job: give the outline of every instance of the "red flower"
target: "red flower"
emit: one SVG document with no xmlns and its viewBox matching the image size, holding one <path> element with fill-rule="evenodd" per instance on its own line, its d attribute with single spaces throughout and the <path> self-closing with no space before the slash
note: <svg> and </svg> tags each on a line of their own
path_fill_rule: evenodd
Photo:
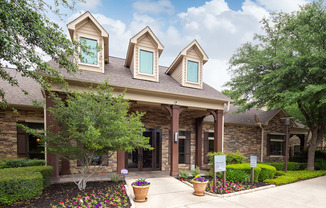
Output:
<svg viewBox="0 0 326 208">
<path fill-rule="evenodd" d="M 65 199 L 65 201 L 68 201 L 68 199 Z"/>
</svg>

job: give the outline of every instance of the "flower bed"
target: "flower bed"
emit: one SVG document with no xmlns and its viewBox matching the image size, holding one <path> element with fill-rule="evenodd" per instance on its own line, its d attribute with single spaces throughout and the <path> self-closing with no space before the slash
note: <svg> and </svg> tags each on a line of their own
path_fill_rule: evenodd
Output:
<svg viewBox="0 0 326 208">
<path fill-rule="evenodd" d="M 96 207 L 105 208 L 130 207 L 131 205 L 125 189 L 124 182 L 115 183 L 110 181 L 102 181 L 100 182 L 88 182 L 87 186 L 85 191 L 79 191 L 77 187 L 74 183 L 54 184 L 44 190 L 43 194 L 39 197 L 35 198 L 31 200 L 20 202 L 9 205 L 7 207 L 61 207 L 59 208 L 65 207 L 65 208 L 69 207 L 73 208 L 78 207 L 87 207 L 92 208 Z"/>
<path fill-rule="evenodd" d="M 245 190 L 252 189 L 257 188 L 255 187 L 260 187 L 268 185 L 267 183 L 257 182 L 252 185 L 249 183 L 238 183 L 227 181 L 226 183 L 226 187 L 224 188 L 221 180 L 217 179 L 217 183 L 216 186 L 217 190 L 214 191 L 213 188 L 213 178 L 209 177 L 208 178 L 209 182 L 206 188 L 206 191 L 210 193 L 217 194 L 225 194 L 232 193 Z M 179 178 L 179 180 L 183 181 L 187 181 L 191 183 L 192 178 L 188 177 L 190 178 Z"/>
</svg>

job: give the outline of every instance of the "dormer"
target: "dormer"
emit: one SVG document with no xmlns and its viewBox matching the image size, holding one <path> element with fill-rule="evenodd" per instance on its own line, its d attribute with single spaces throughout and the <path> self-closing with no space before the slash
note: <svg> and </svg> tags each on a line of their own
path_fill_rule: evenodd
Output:
<svg viewBox="0 0 326 208">
<path fill-rule="evenodd" d="M 109 53 L 108 50 L 108 39 L 109 35 L 105 30 L 91 14 L 91 13 L 87 11 L 83 14 L 71 22 L 67 25 L 71 39 L 79 42 L 86 45 L 90 53 L 85 53 L 79 48 L 82 58 L 78 60 L 79 68 L 83 70 L 98 72 L 104 73 L 105 63 L 108 62 Z"/>
<path fill-rule="evenodd" d="M 203 85 L 203 65 L 208 61 L 208 57 L 199 44 L 195 39 L 187 47 L 182 50 L 165 73 L 170 75 L 172 77 L 183 86 L 193 88 L 202 89 Z"/>
<path fill-rule="evenodd" d="M 159 67 L 158 60 L 162 52 L 164 47 L 149 27 L 147 26 L 136 35 L 130 39 L 126 59 L 125 66 L 130 68 L 132 74 L 134 79 L 140 79 L 150 81 L 159 82 Z"/>
</svg>

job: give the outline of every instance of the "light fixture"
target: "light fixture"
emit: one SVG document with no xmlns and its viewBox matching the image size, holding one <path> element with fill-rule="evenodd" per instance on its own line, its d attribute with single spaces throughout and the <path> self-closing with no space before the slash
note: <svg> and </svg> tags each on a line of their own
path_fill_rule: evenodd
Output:
<svg viewBox="0 0 326 208">
<path fill-rule="evenodd" d="M 40 139 L 38 138 L 35 140 L 38 142 L 40 142 Z"/>
<path fill-rule="evenodd" d="M 178 143 L 178 132 L 174 132 L 174 143 Z"/>
</svg>

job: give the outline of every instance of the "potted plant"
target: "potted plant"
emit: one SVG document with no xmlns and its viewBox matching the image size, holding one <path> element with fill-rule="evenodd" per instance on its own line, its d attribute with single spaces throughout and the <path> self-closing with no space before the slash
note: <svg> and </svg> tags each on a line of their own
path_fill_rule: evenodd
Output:
<svg viewBox="0 0 326 208">
<path fill-rule="evenodd" d="M 150 185 L 150 182 L 147 182 L 146 179 L 141 178 L 130 184 L 132 185 L 135 197 L 134 201 L 139 202 L 146 202 L 147 200 L 147 196 Z"/>
<path fill-rule="evenodd" d="M 194 179 L 192 181 L 193 187 L 195 191 L 193 194 L 197 196 L 203 196 L 206 194 L 204 194 L 206 187 L 208 183 L 208 180 L 203 177 L 199 176 L 201 175 L 196 175 Z"/>
</svg>

